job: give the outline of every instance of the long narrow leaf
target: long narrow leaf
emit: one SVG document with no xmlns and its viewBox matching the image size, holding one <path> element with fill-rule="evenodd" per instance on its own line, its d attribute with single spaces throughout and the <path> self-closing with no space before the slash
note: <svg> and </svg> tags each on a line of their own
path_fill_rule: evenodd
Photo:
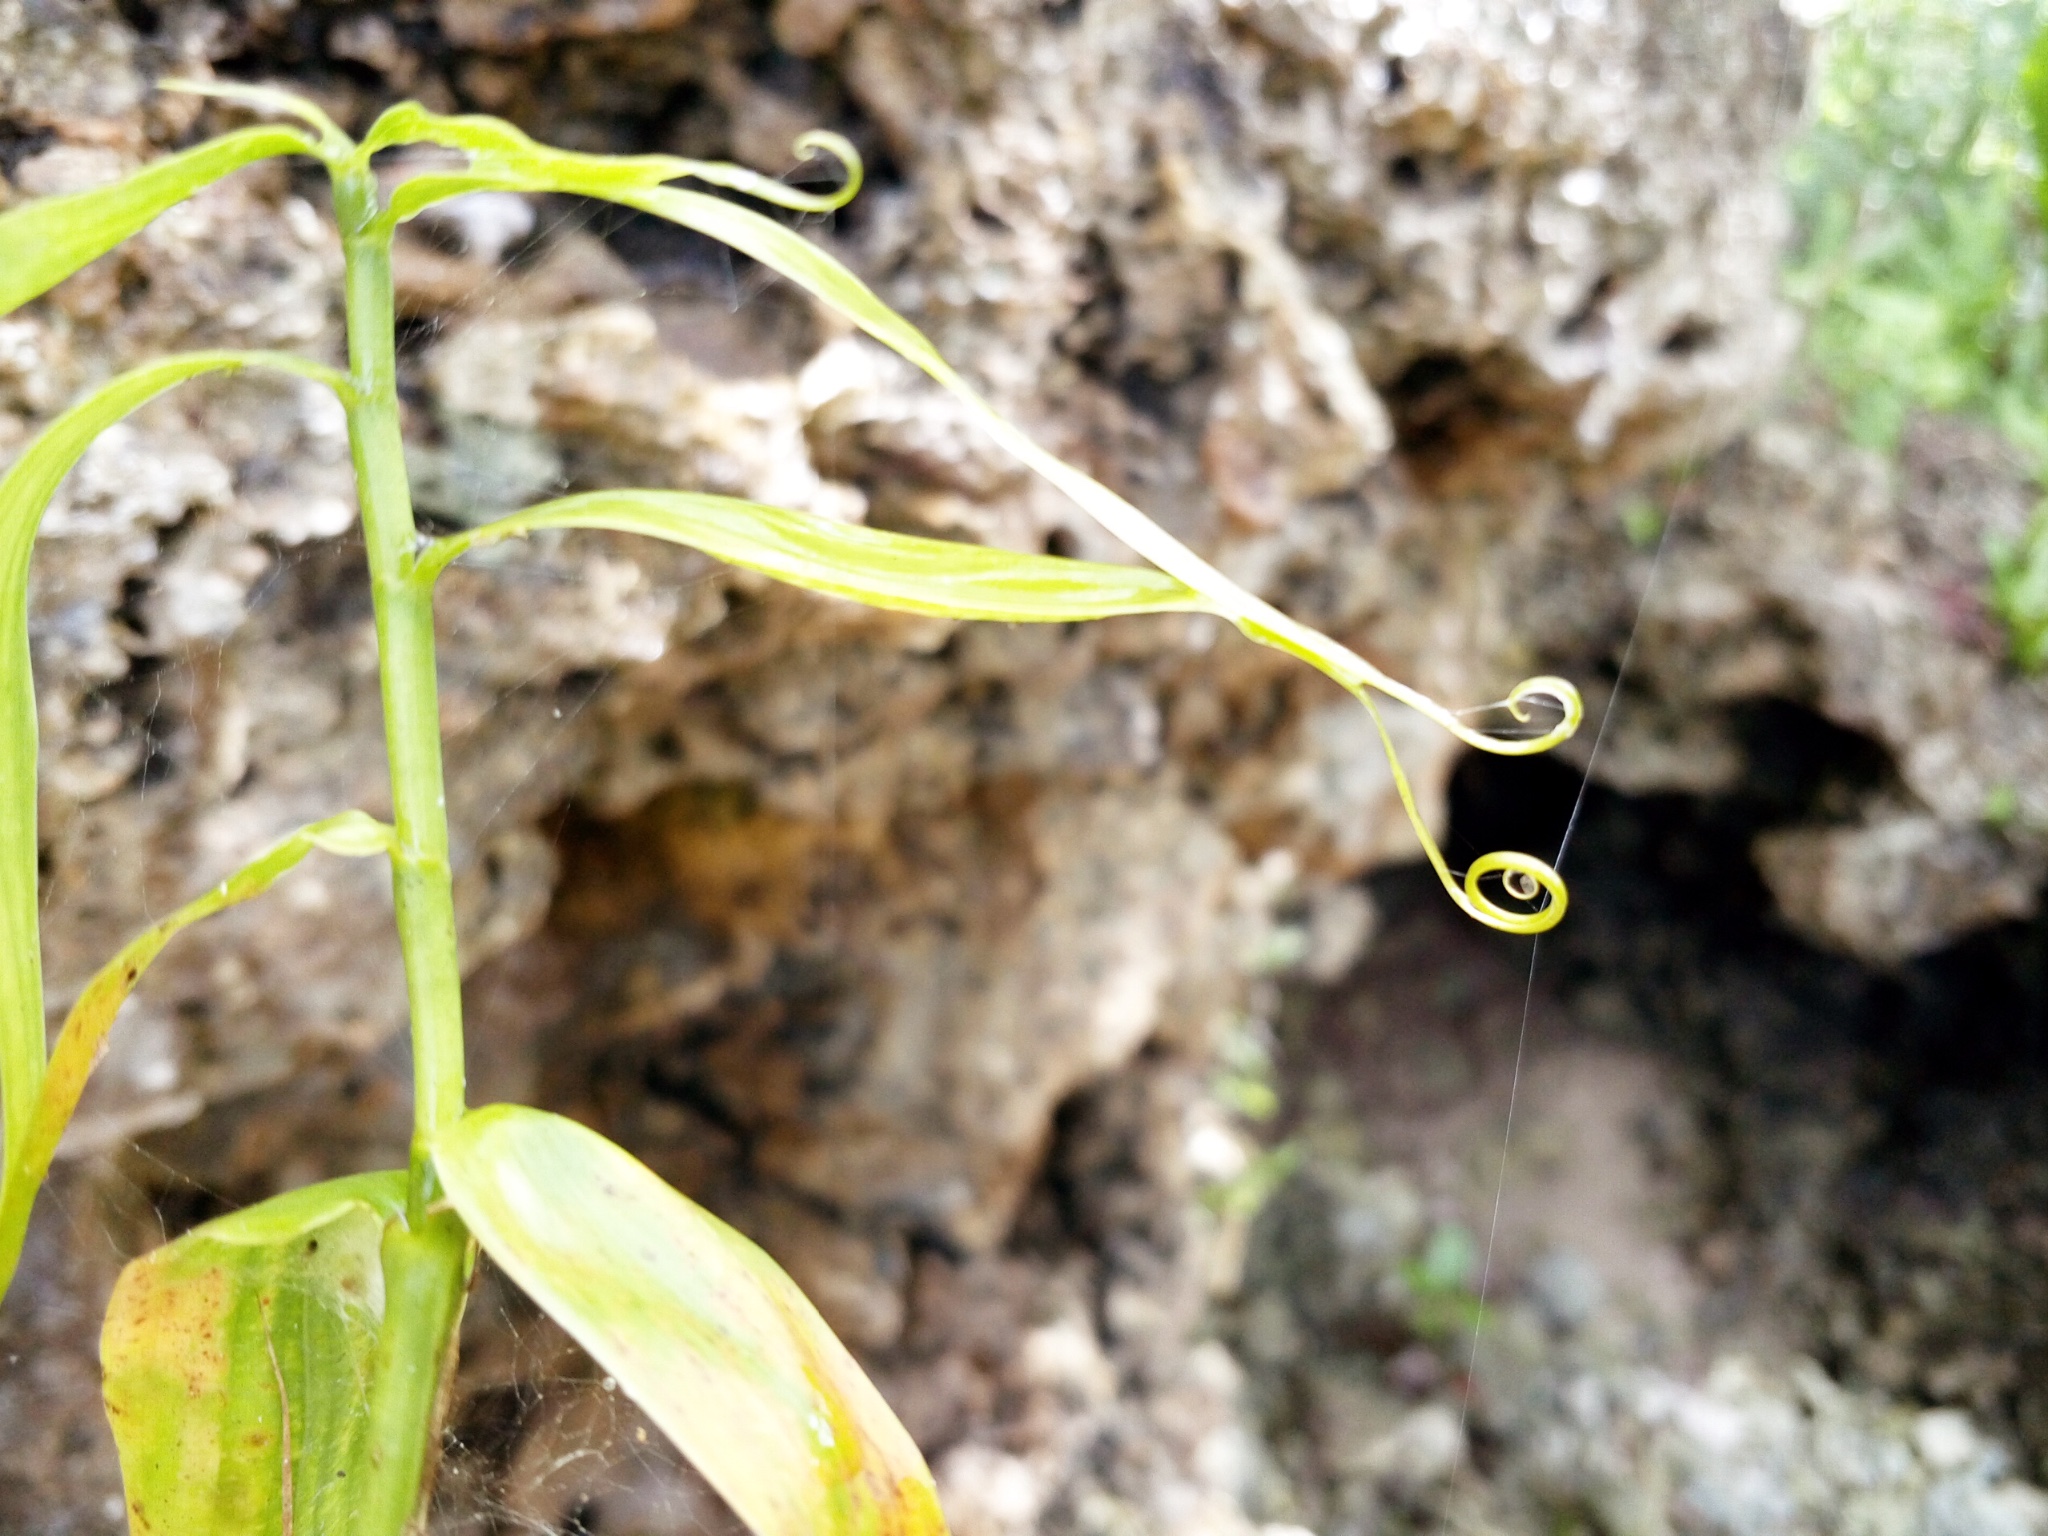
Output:
<svg viewBox="0 0 2048 1536">
<path fill-rule="evenodd" d="M 132 1536 L 358 1536 L 365 1528 L 359 1507 L 375 1484 L 368 1405 L 386 1298 L 380 1250 L 388 1226 L 403 1219 L 407 1175 L 393 1172 L 354 1176 L 295 1191 L 195 1229 L 125 1268 L 112 1296 L 101 1340 L 105 1402 L 120 1458 Z"/>
<path fill-rule="evenodd" d="M 1505 756 L 1547 751 L 1577 731 L 1584 704 L 1574 684 L 1552 675 L 1527 678 L 1511 688 L 1503 707 L 1518 725 L 1532 720 L 1532 701 L 1544 701 L 1559 712 L 1550 728 L 1501 736 L 1476 728 L 1426 695 L 1392 678 L 1344 645 L 1296 621 L 1235 583 L 1115 492 L 1044 449 L 992 407 L 952 368 L 917 328 L 883 302 L 845 266 L 797 233 L 745 207 L 717 197 L 648 182 L 658 167 L 649 156 L 630 162 L 599 162 L 549 151 L 503 148 L 501 128 L 480 129 L 473 144 L 441 118 L 436 141 L 471 151 L 468 170 L 408 181 L 393 197 L 393 216 L 406 218 L 444 197 L 486 186 L 514 190 L 572 192 L 611 200 L 707 234 L 792 281 L 909 361 L 968 406 L 987 433 L 1026 466 L 1060 489 L 1107 530 L 1204 600 L 1203 606 L 1235 623 L 1249 638 L 1299 657 L 1336 680 L 1378 716 L 1369 695 L 1375 691 L 1409 705 L 1470 746 Z M 1565 913 L 1565 886 L 1548 864 L 1525 856 L 1487 855 L 1459 877 L 1453 873 L 1421 815 L 1407 778 L 1382 728 L 1403 810 L 1448 895 L 1471 917 L 1503 931 L 1533 933 L 1552 927 Z M 1480 883 L 1495 876 L 1526 910 L 1497 901 Z M 418 113 L 409 127 L 427 137 L 431 114 Z"/>
<path fill-rule="evenodd" d="M 884 1401 L 798 1288 L 757 1246 L 677 1193 L 626 1152 L 576 1123 L 526 1107 L 499 1105 L 470 1113 L 436 1142 L 432 1156 L 448 1197 L 487 1253 L 621 1384 L 758 1536 L 943 1536 L 944 1524 L 923 1458 Z"/>
<path fill-rule="evenodd" d="M 9 1153 L 0 1183 L 0 1296 L 4 1296 L 18 1260 L 32 1206 L 92 1070 L 100 1058 L 117 1013 L 151 963 L 176 934 L 197 921 L 262 893 L 315 849 L 350 857 L 374 856 L 390 849 L 391 829 L 358 811 L 350 811 L 292 832 L 207 893 L 186 904 L 130 942 L 91 979 L 70 1011 L 53 1051 L 23 1138 Z"/>
<path fill-rule="evenodd" d="M 157 161 L 108 186 L 35 200 L 0 215 L 0 315 L 33 299 L 145 227 L 160 214 L 226 174 L 251 163 L 278 155 L 310 152 L 314 143 L 303 131 L 282 125 L 245 128 Z"/>
<path fill-rule="evenodd" d="M 1156 569 L 1039 556 L 842 524 L 801 512 L 708 494 L 630 490 L 593 492 L 560 499 L 439 540 L 423 554 L 415 571 L 429 581 L 464 551 L 543 528 L 590 528 L 635 533 L 685 545 L 797 586 L 888 609 L 969 619 L 1059 622 L 1141 613 L 1207 609 L 1200 595 Z"/>
<path fill-rule="evenodd" d="M 366 153 L 423 142 L 462 152 L 469 162 L 460 169 L 428 171 L 408 179 L 393 190 L 387 215 L 399 223 L 449 197 L 481 190 L 545 191 L 575 190 L 591 196 L 610 197 L 684 178 L 719 186 L 792 211 L 829 212 L 842 206 L 856 194 L 864 177 L 861 159 L 851 143 L 838 134 L 817 130 L 798 137 L 793 148 L 798 157 L 822 152 L 841 162 L 843 183 L 827 193 L 809 193 L 737 165 L 665 155 L 610 156 L 561 150 L 538 143 L 500 119 L 482 116 L 446 116 L 430 112 L 414 101 L 390 107 L 372 126 L 362 145 Z"/>
<path fill-rule="evenodd" d="M 1391 678 L 1342 645 L 1296 622 L 1223 575 L 1122 497 L 1044 449 L 992 407 L 951 367 L 916 326 L 885 304 L 843 264 L 799 234 L 737 204 L 701 193 L 665 187 L 621 193 L 617 200 L 720 240 L 798 285 L 905 358 L 970 407 L 986 432 L 1021 462 L 1061 490 L 1124 543 L 1196 591 L 1253 638 L 1298 655 L 1353 691 L 1366 686 L 1415 707 L 1465 742 L 1488 751 L 1519 755 L 1546 750 L 1571 734 L 1579 719 L 1578 692 L 1563 679 L 1541 678 L 1524 681 L 1510 698 L 1515 705 L 1537 695 L 1555 700 L 1565 715 L 1556 727 L 1538 736 L 1505 741 L 1476 730 L 1426 696 Z"/>
<path fill-rule="evenodd" d="M 31 552 L 39 523 L 57 486 L 101 431 L 168 387 L 203 374 L 263 365 L 326 382 L 346 398 L 350 386 L 337 371 L 288 354 L 250 351 L 212 351 L 171 356 L 116 377 L 60 416 L 28 446 L 0 480 L 0 783 L 11 790 L 0 797 L 0 1126 L 0 1145 L 10 1166 L 26 1132 L 42 1082 L 45 1042 L 37 900 L 38 856 L 35 795 L 37 726 L 27 631 L 27 589 Z"/>
</svg>

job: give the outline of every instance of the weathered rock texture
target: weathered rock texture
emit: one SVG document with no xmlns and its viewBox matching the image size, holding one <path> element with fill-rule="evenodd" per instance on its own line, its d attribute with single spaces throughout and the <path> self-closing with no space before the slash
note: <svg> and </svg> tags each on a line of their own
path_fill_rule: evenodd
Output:
<svg viewBox="0 0 2048 1536">
<path fill-rule="evenodd" d="M 2048 856 L 2048 690 L 2005 665 L 2003 633 L 1984 608 L 1988 542 L 2018 538 L 2035 497 L 2013 455 L 1989 429 L 1950 422 L 1917 422 L 1896 468 L 1840 444 L 1821 420 L 1795 413 L 1760 428 L 1664 494 L 1674 522 L 1658 587 L 1646 610 L 1635 684 L 1654 704 L 1622 711 L 1606 775 L 1632 789 L 1726 790 L 1747 771 L 1730 725 L 1743 706 L 1765 699 L 1796 700 L 1876 745 L 1859 782 L 1842 784 L 1801 823 L 1762 836 L 1756 860 L 1790 924 L 1820 944 L 1882 962 L 1934 950 L 1972 928 L 2033 912 Z"/>
<path fill-rule="evenodd" d="M 1259 1007 L 1241 980 L 1275 901 L 1307 906 L 1330 975 L 1365 928 L 1345 880 L 1412 850 L 1368 722 L 1316 678 L 1199 620 L 1127 621 L 1072 633 L 907 621 L 800 598 L 670 549 L 582 535 L 496 550 L 443 582 L 443 680 L 478 1096 L 534 1097 L 593 1119 L 775 1248 L 885 1376 L 936 1460 L 960 1532 L 1245 1529 L 1228 1356 L 1190 1349 L 1220 1230 L 1191 1198 L 1236 1155 L 1205 1083 L 1216 1044 Z M 1781 213 L 1769 166 L 1799 99 L 1804 41 L 1766 0 L 1342 3 L 1338 0 L 970 0 L 170 5 L 0 5 L 0 163 L 16 196 L 94 183 L 215 121 L 149 79 L 210 70 L 297 83 L 355 127 L 395 96 L 503 112 L 557 143 L 728 156 L 780 172 L 798 130 L 838 126 L 871 156 L 874 185 L 822 238 L 918 320 L 1006 409 L 1260 590 L 1455 704 L 1481 704 L 1542 664 L 1586 672 L 1616 651 L 1644 570 L 1620 532 L 1632 476 L 1718 447 L 1772 385 L 1795 329 L 1772 295 Z M 244 378 L 180 391 L 108 437 L 46 525 L 30 620 L 42 703 L 52 1007 L 122 938 L 289 826 L 383 793 L 371 637 L 339 413 L 312 388 Z M 929 388 L 701 242 L 589 209 L 495 199 L 408 235 L 400 260 L 410 421 L 423 511 L 463 523 L 556 489 L 634 483 L 708 488 L 1009 547 L 1113 555 L 1103 536 L 989 450 Z M 111 1474 L 81 1386 L 108 1255 L 146 1241 L 137 1187 L 177 1218 L 403 1153 L 402 1003 L 379 873 L 321 863 L 269 899 L 180 940 L 125 1018 L 74 1145 L 101 1154 L 154 1130 L 147 1152 L 75 1165 L 7 1329 L 40 1363 L 1 1385 L 0 1506 L 11 1529 L 97 1530 Z M 1695 596 L 1725 567 L 1726 603 L 1658 618 L 1640 684 L 1687 722 L 1710 700 L 1796 693 L 1883 740 L 1905 786 L 1847 830 L 1787 832 L 1765 857 L 1793 918 L 1866 952 L 1901 953 L 2029 899 L 2033 854 L 1974 825 L 1981 803 L 1929 742 L 1978 739 L 2003 703 L 1883 707 L 1857 682 L 1922 631 L 1876 587 L 1802 579 L 1785 547 L 1833 549 L 1834 483 L 1787 464 L 1787 427 L 1718 464 L 1675 565 Z M 335 244 L 314 183 L 280 166 L 241 174 L 0 327 L 0 432 L 12 446 L 92 380 L 170 347 L 232 342 L 336 353 Z M 494 1350 L 481 1322 L 454 1487 L 533 1519 L 572 1516 L 520 1437 L 585 1421 L 529 1387 L 554 1357 Z M 1662 774 L 1619 740 L 1606 770 L 1665 784 L 1739 758 L 1712 732 Z M 1393 721 L 1433 817 L 1454 758 L 1442 737 Z M 1790 630 L 1788 671 L 1695 666 L 1702 623 L 1732 657 Z M 2041 706 L 1982 659 L 1971 696 Z M 1939 911 L 1921 887 L 1897 862 L 1944 872 Z"/>
</svg>

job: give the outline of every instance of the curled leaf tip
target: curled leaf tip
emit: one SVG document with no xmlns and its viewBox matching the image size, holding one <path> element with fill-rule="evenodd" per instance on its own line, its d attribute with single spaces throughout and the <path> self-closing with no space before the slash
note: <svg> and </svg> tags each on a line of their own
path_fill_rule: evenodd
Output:
<svg viewBox="0 0 2048 1536">
<path fill-rule="evenodd" d="M 864 181 L 864 163 L 856 147 L 844 136 L 828 130 L 814 129 L 801 134 L 794 142 L 793 151 L 801 162 L 821 155 L 838 161 L 843 178 L 842 184 L 832 192 L 820 195 L 820 199 L 826 209 L 835 209 L 845 206 L 857 195 Z"/>
<path fill-rule="evenodd" d="M 1501 931 L 1532 935 L 1546 931 L 1562 920 L 1568 906 L 1568 891 L 1562 879 L 1550 865 L 1533 856 L 1514 852 L 1492 852 L 1479 857 L 1465 873 L 1462 892 L 1453 891 L 1454 897 L 1463 895 L 1458 905 L 1476 920 Z M 1513 908 L 1494 899 L 1484 885 L 1489 877 L 1497 877 L 1500 888 L 1509 899 L 1521 905 Z"/>
<path fill-rule="evenodd" d="M 1431 866 L 1453 902 L 1472 919 L 1502 932 L 1534 935 L 1548 930 L 1562 920 L 1569 904 L 1565 883 L 1550 864 L 1529 854 L 1505 851 L 1485 853 L 1467 869 L 1461 881 L 1454 875 L 1427 824 L 1385 721 L 1368 688 L 1354 689 L 1377 730 L 1404 813 Z M 1527 709 L 1522 700 L 1541 694 L 1564 706 L 1566 727 L 1576 727 L 1577 690 L 1559 678 L 1536 678 L 1518 686 L 1510 698 L 1509 710 Z M 1496 899 L 1486 887 L 1492 878 L 1513 906 Z M 1549 735 L 1560 741 L 1571 729 L 1554 729 Z"/>
<path fill-rule="evenodd" d="M 1553 748 L 1573 736 L 1585 718 L 1582 697 L 1576 686 L 1564 678 L 1547 675 L 1529 678 L 1517 683 L 1500 705 L 1518 725 L 1526 725 L 1535 718 L 1538 707 L 1554 710 L 1558 717 L 1549 728 L 1533 735 L 1506 735 L 1461 725 L 1454 728 L 1455 734 L 1469 745 L 1495 755 L 1518 756 L 1539 754 Z"/>
<path fill-rule="evenodd" d="M 1558 744 L 1574 735 L 1584 719 L 1584 700 L 1575 685 L 1561 677 L 1546 675 L 1522 680 L 1510 692 L 1506 705 L 1517 722 L 1527 722 L 1532 714 L 1529 700 L 1542 700 L 1558 711 L 1560 718 L 1546 733 L 1516 746 L 1520 751 L 1542 751 Z"/>
</svg>

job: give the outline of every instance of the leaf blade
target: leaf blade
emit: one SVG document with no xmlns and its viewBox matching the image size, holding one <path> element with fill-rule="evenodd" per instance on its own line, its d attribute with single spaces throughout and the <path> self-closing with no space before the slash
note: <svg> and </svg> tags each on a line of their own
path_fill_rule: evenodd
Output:
<svg viewBox="0 0 2048 1536">
<path fill-rule="evenodd" d="M 627 1153 L 575 1122 L 520 1106 L 500 1105 L 471 1113 L 438 1140 L 432 1156 L 451 1202 L 488 1253 L 614 1376 L 759 1536 L 943 1536 L 945 1528 L 923 1459 L 882 1398 L 791 1280 L 752 1243 L 678 1194 Z"/>
<path fill-rule="evenodd" d="M 59 416 L 32 441 L 0 479 L 0 785 L 34 785 L 36 778 L 37 725 L 27 630 L 27 589 L 31 554 L 39 523 L 54 491 L 101 430 L 171 386 L 206 373 L 266 365 L 317 380 L 346 395 L 347 381 L 335 370 L 283 353 L 210 350 L 164 358 L 116 377 Z M 35 795 L 0 794 L 0 1144 L 10 1165 L 28 1129 L 44 1074 L 44 1017 L 37 900 L 38 856 Z"/>
<path fill-rule="evenodd" d="M 395 1171 L 341 1179 L 286 1195 L 202 1226 L 126 1266 L 115 1288 L 102 1332 L 103 1392 L 118 1448 L 133 1536 L 281 1536 L 286 1529 L 284 1490 L 291 1488 L 291 1536 L 340 1536 L 358 1529 L 356 1489 L 369 1489 L 368 1389 L 384 1306 L 380 1253 L 384 1230 L 405 1208 L 406 1175 Z"/>
<path fill-rule="evenodd" d="M 857 194 L 865 175 L 862 159 L 852 143 L 839 134 L 817 129 L 798 136 L 792 150 L 802 158 L 822 152 L 840 163 L 842 183 L 827 193 L 810 193 L 738 165 L 658 154 L 617 156 L 563 150 L 539 143 L 499 118 L 476 115 L 441 115 L 409 100 L 387 109 L 371 127 L 362 145 L 365 153 L 421 142 L 464 152 L 470 163 L 461 170 L 433 171 L 409 179 L 394 190 L 387 213 L 398 223 L 447 198 L 478 190 L 544 191 L 577 189 L 594 196 L 610 196 L 683 178 L 735 191 L 793 211 L 823 213 L 841 208 Z"/>
<path fill-rule="evenodd" d="M 35 200 L 0 215 L 0 315 L 36 297 L 142 229 L 163 212 L 215 180 L 256 161 L 284 154 L 312 152 L 315 143 L 297 128 L 269 125 L 241 129 L 153 163 L 108 186 Z"/>
<path fill-rule="evenodd" d="M 794 283 L 919 368 L 969 408 L 984 431 L 1018 461 L 1060 490 L 1109 532 L 1165 572 L 1202 595 L 1207 605 L 1254 641 L 1293 654 L 1341 684 L 1379 721 L 1372 691 L 1405 703 L 1472 748 L 1516 757 L 1547 751 L 1575 733 L 1583 719 L 1583 697 L 1570 681 L 1549 675 L 1524 679 L 1511 689 L 1504 704 L 1518 725 L 1529 720 L 1528 699 L 1542 699 L 1559 711 L 1554 724 L 1532 734 L 1494 734 L 1477 728 L 1426 694 L 1392 677 L 1344 644 L 1296 620 L 1235 582 L 1110 488 L 1049 452 L 982 398 L 912 323 L 887 305 L 841 262 L 794 231 L 734 202 L 666 185 L 631 185 L 610 169 L 591 170 L 565 158 L 505 170 L 502 185 L 530 191 L 566 191 L 608 199 L 701 232 L 741 252 Z M 1490 854 L 1468 868 L 1462 881 L 1452 870 L 1420 812 L 1387 732 L 1380 728 L 1404 812 L 1444 891 L 1463 911 L 1488 926 L 1513 933 L 1540 933 L 1564 916 L 1566 888 L 1554 869 L 1537 859 Z M 1534 880 L 1541 904 L 1519 912 L 1481 889 L 1482 878 L 1509 874 Z M 483 182 L 473 180 L 437 189 L 424 180 L 412 185 L 420 205 Z"/>
<path fill-rule="evenodd" d="M 4 1294 L 17 1266 L 32 1206 L 120 1008 L 155 958 L 178 932 L 203 918 L 257 896 L 317 848 L 344 856 L 374 856 L 390 848 L 391 829 L 357 810 L 294 830 L 206 893 L 189 902 L 133 939 L 92 977 L 74 1004 L 52 1051 L 22 1138 L 10 1151 L 0 1181 L 0 1296 Z"/>
<path fill-rule="evenodd" d="M 1141 613 L 1208 610 L 1204 599 L 1185 585 L 1150 567 L 1100 564 L 887 532 L 757 503 L 699 493 L 633 490 L 592 492 L 560 499 L 437 541 L 415 567 L 421 579 L 430 580 L 468 549 L 545 528 L 608 529 L 682 544 L 799 587 L 898 611 L 1008 622 L 1064 622 Z"/>
</svg>

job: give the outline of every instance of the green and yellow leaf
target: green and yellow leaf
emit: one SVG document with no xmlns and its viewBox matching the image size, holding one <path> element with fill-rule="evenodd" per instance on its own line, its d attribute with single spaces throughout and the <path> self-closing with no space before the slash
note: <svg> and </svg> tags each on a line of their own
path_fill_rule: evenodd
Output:
<svg viewBox="0 0 2048 1536">
<path fill-rule="evenodd" d="M 100 1058 L 117 1013 L 155 958 L 176 934 L 193 923 L 262 893 L 315 849 L 353 858 L 386 854 L 392 837 L 389 827 L 355 810 L 295 830 L 209 891 L 175 911 L 130 942 L 90 980 L 71 1010 L 51 1054 L 22 1137 L 8 1152 L 0 1185 L 0 1295 L 4 1295 L 18 1261 L 32 1205 L 93 1069 Z"/>
<path fill-rule="evenodd" d="M 861 159 L 849 141 L 834 133 L 814 130 L 799 137 L 793 147 L 799 157 L 822 152 L 840 162 L 843 183 L 828 193 L 808 193 L 738 165 L 666 155 L 612 156 L 566 151 L 537 143 L 503 120 L 485 116 L 448 116 L 432 113 L 413 101 L 392 106 L 373 124 L 362 145 L 365 153 L 423 143 L 462 152 L 469 162 L 461 168 L 427 171 L 407 179 L 394 190 L 387 209 L 390 218 L 401 222 L 450 197 L 481 190 L 544 192 L 568 189 L 607 199 L 683 178 L 718 186 L 791 211 L 828 212 L 844 205 L 858 192 L 864 174 Z"/>
<path fill-rule="evenodd" d="M 27 592 L 31 553 L 39 524 L 55 490 L 100 432 L 165 389 L 202 374 L 264 365 L 313 378 L 346 394 L 348 385 L 335 370 L 282 353 L 218 351 L 168 357 L 116 377 L 57 418 L 23 451 L 0 481 L 0 786 L 31 786 L 36 782 L 37 724 L 27 631 Z M 38 855 L 35 794 L 24 792 L 0 795 L 0 1127 L 8 1167 L 17 1162 L 43 1082 L 45 1041 L 37 898 Z M 19 215 L 0 215 L 0 227 Z"/>
<path fill-rule="evenodd" d="M 105 1403 L 119 1454 L 132 1536 L 352 1536 L 363 1528 L 358 1507 L 376 1482 L 371 1454 L 371 1384 L 386 1303 L 380 1253 L 387 1225 L 402 1218 L 407 1175 L 396 1172 L 351 1177 L 303 1189 L 199 1227 L 127 1266 L 116 1285 L 101 1337 Z"/>
<path fill-rule="evenodd" d="M 415 568 L 428 581 L 467 550 L 546 528 L 602 529 L 643 535 L 690 546 L 719 559 L 803 588 L 888 609 L 961 618 L 1019 622 L 1065 622 L 1128 614 L 1207 610 L 1201 595 L 1157 569 L 1048 557 L 843 524 L 809 514 L 715 495 L 646 490 L 590 492 L 553 501 L 434 542 Z"/>
<path fill-rule="evenodd" d="M 758 1536 L 942 1536 L 945 1529 L 928 1469 L 905 1429 L 796 1285 L 756 1245 L 679 1194 L 623 1150 L 573 1121 L 520 1106 L 500 1105 L 472 1112 L 439 1139 L 432 1153 L 450 1201 L 487 1253 L 606 1369 L 695 1465 Z"/>
<path fill-rule="evenodd" d="M 1470 746 L 1497 754 L 1528 755 L 1548 750 L 1575 733 L 1583 717 L 1582 697 L 1570 682 L 1550 675 L 1524 679 L 1502 701 L 1518 732 L 1503 735 L 1482 731 L 1426 695 L 1383 672 L 1345 645 L 1298 622 L 1233 581 L 1114 491 L 1045 449 L 980 396 L 911 322 L 884 303 L 846 266 L 795 231 L 733 201 L 661 184 L 686 177 L 739 188 L 738 180 L 705 174 L 703 167 L 663 171 L 662 156 L 614 160 L 547 150 L 493 120 L 440 118 L 410 103 L 385 115 L 396 141 L 424 140 L 465 151 L 471 160 L 467 169 L 422 175 L 403 184 L 392 197 L 391 216 L 404 219 L 443 198 L 486 187 L 533 192 L 570 192 L 614 201 L 702 233 L 735 249 L 795 284 L 922 370 L 967 406 L 985 432 L 1015 458 L 1068 496 L 1098 523 L 1253 639 L 1307 661 L 1353 693 L 1381 725 L 1371 693 L 1385 695 L 1412 707 Z M 1525 855 L 1494 854 L 1454 875 L 1422 817 L 1411 786 L 1382 725 L 1398 794 L 1416 835 L 1447 893 L 1469 916 L 1500 930 L 1529 933 L 1550 928 L 1565 914 L 1566 887 L 1549 865 Z M 1520 908 L 1497 901 L 1481 882 L 1502 877 Z M 1556 709 L 1554 723 L 1531 730 L 1533 700 Z"/>
</svg>

